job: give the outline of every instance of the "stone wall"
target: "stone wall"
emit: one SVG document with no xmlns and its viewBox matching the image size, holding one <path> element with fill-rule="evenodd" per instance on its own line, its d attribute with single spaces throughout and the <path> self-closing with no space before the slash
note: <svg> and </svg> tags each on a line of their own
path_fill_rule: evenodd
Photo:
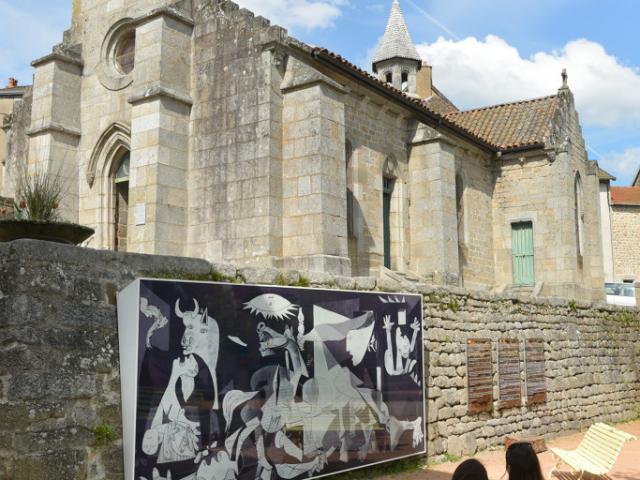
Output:
<svg viewBox="0 0 640 480">
<path fill-rule="evenodd" d="M 375 275 L 384 264 L 382 198 L 383 176 L 395 179 L 390 217 L 391 237 L 391 269 L 398 271 L 404 271 L 410 268 L 410 251 L 409 210 L 410 186 L 407 147 L 413 122 L 397 111 L 383 108 L 385 99 L 358 90 L 358 85 L 352 82 L 347 84 L 351 91 L 345 98 L 345 137 L 351 148 L 352 155 L 347 166 L 348 187 L 353 195 L 352 203 L 353 227 L 349 240 L 349 256 L 352 262 L 353 275 Z"/>
<path fill-rule="evenodd" d="M 462 189 L 462 199 L 458 216 L 458 237 L 461 284 L 467 288 L 481 287 L 488 285 L 494 285 L 494 257 L 486 254 L 493 249 L 493 233 L 491 228 L 486 228 L 493 218 L 492 199 L 495 184 L 491 170 L 491 157 L 475 153 L 460 148 L 456 153 L 456 174 L 460 177 Z"/>
<path fill-rule="evenodd" d="M 614 273 L 616 281 L 631 280 L 640 281 L 640 206 L 613 205 L 611 208 L 611 220 L 613 244 L 613 251 Z"/>
<path fill-rule="evenodd" d="M 211 264 L 203 260 L 97 251 L 41 242 L 24 240 L 0 245 L 0 477 L 14 480 L 40 478 L 83 479 L 122 479 L 120 396 L 115 298 L 117 292 L 138 276 L 157 276 L 203 280 L 217 272 L 216 277 L 241 278 L 251 283 L 271 284 L 286 283 L 349 289 L 397 291 L 416 290 L 424 295 L 427 361 L 429 455 L 473 453 L 477 450 L 504 442 L 504 434 L 528 431 L 546 435 L 584 427 L 596 420 L 619 421 L 636 416 L 640 397 L 638 340 L 640 329 L 639 311 L 547 300 L 469 293 L 460 289 L 436 289 L 427 285 L 400 285 L 365 277 L 339 277 L 309 272 L 302 283 L 300 272 Z M 474 415 L 467 414 L 465 348 L 467 338 L 518 338 L 544 337 L 548 401 L 540 406 Z"/>
<path fill-rule="evenodd" d="M 6 149 L 0 152 L 0 162 L 5 161 L 0 166 L 2 173 L 0 176 L 0 196 L 11 197 L 15 196 L 16 182 L 19 172 L 20 166 L 25 164 L 28 150 L 28 140 L 26 132 L 31 120 L 32 92 L 30 88 L 25 91 L 25 93 L 22 98 L 15 101 L 12 106 L 11 127 L 7 134 L 7 140 Z"/>
<path fill-rule="evenodd" d="M 638 415 L 640 404 L 640 316 L 637 310 L 624 310 L 607 307 L 595 308 L 589 304 L 531 300 L 524 297 L 498 297 L 456 292 L 437 291 L 424 296 L 428 363 L 428 423 L 429 456 L 437 456 L 446 452 L 455 455 L 469 455 L 478 450 L 503 444 L 505 435 L 528 433 L 538 435 L 550 435 L 586 428 L 595 421 L 616 422 L 628 420 Z M 541 404 L 501 410 L 498 403 L 497 344 L 498 339 L 522 339 L 544 338 L 547 401 Z M 467 413 L 466 340 L 488 338 L 492 339 L 494 383 L 494 400 L 492 413 L 472 414 Z M 523 350 L 521 346 L 521 371 L 524 367 Z"/>
</svg>

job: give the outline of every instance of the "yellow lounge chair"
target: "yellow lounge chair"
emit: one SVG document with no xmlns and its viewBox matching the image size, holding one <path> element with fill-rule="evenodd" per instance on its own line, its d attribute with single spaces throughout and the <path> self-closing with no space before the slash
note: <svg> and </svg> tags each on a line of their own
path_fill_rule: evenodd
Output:
<svg viewBox="0 0 640 480">
<path fill-rule="evenodd" d="M 626 441 L 637 440 L 635 436 L 602 423 L 596 423 L 589 428 L 579 446 L 574 450 L 567 450 L 551 447 L 551 451 L 557 460 L 553 468 L 549 473 L 549 479 L 560 463 L 565 463 L 575 471 L 580 473 L 579 479 L 582 479 L 585 472 L 599 476 L 606 475 L 613 467 Z"/>
</svg>

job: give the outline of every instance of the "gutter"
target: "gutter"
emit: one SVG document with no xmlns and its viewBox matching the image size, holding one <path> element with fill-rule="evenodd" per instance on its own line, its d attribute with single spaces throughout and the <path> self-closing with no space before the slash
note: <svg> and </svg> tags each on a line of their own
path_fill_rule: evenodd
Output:
<svg viewBox="0 0 640 480">
<path fill-rule="evenodd" d="M 545 143 L 537 143 L 535 144 L 516 147 L 511 147 L 503 149 L 498 149 L 497 154 L 504 155 L 514 153 L 519 153 L 525 151 L 540 149 L 545 149 Z"/>
<path fill-rule="evenodd" d="M 486 151 L 493 153 L 501 151 L 494 146 L 474 136 L 467 131 L 446 120 L 442 117 L 431 112 L 420 106 L 407 98 L 399 92 L 386 88 L 378 82 L 369 77 L 359 73 L 336 59 L 326 54 L 319 49 L 316 48 L 312 50 L 311 55 L 314 59 L 321 61 L 336 70 L 360 82 L 364 82 L 370 87 L 382 95 L 401 103 L 415 114 L 422 119 L 426 119 L 429 124 L 436 128 L 443 127 L 451 131 L 455 134 L 479 146 Z"/>
</svg>

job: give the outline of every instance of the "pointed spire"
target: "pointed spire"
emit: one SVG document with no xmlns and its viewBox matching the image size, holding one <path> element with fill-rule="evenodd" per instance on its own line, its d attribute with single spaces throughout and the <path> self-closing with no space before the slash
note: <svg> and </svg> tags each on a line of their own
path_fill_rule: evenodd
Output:
<svg viewBox="0 0 640 480">
<path fill-rule="evenodd" d="M 392 6 L 390 15 L 383 38 L 373 59 L 374 67 L 376 63 L 394 58 L 399 58 L 422 61 L 410 37 L 400 5 L 398 0 L 394 0 Z"/>
</svg>

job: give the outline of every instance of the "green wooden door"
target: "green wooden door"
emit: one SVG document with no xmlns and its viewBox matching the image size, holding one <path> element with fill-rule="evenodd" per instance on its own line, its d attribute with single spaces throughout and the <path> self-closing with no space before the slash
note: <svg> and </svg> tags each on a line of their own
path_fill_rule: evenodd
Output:
<svg viewBox="0 0 640 480">
<path fill-rule="evenodd" d="M 393 179 L 383 178 L 383 231 L 384 253 L 384 267 L 391 269 L 391 239 L 390 230 L 391 202 L 394 185 Z"/>
<path fill-rule="evenodd" d="M 512 224 L 512 245 L 513 267 L 513 280 L 515 285 L 535 285 L 533 231 L 532 222 L 520 222 Z"/>
</svg>

